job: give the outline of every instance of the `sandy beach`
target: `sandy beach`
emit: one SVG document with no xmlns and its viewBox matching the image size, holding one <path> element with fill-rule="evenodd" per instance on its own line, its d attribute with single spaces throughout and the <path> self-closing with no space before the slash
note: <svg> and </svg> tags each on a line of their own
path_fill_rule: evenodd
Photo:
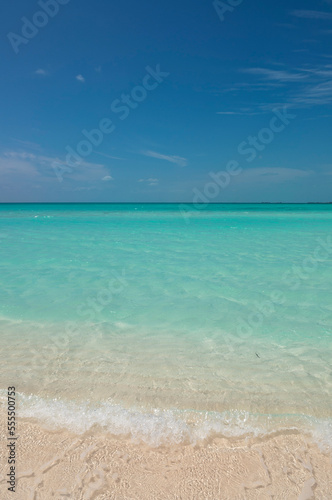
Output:
<svg viewBox="0 0 332 500">
<path fill-rule="evenodd" d="M 5 447 L 1 446 L 1 499 L 38 500 L 62 499 L 79 500 L 103 500 L 212 499 L 235 500 L 250 499 L 327 500 L 331 498 L 332 471 L 332 459 L 306 436 L 295 433 L 272 435 L 260 440 L 251 441 L 216 438 L 195 446 L 176 445 L 153 448 L 122 437 L 118 438 L 106 435 L 100 430 L 94 429 L 82 435 L 76 435 L 65 430 L 53 431 L 44 429 L 37 422 L 18 420 L 17 477 L 15 494 L 7 490 L 6 477 L 8 467 Z M 1 426 L 1 441 L 6 441 L 6 428 Z"/>
</svg>

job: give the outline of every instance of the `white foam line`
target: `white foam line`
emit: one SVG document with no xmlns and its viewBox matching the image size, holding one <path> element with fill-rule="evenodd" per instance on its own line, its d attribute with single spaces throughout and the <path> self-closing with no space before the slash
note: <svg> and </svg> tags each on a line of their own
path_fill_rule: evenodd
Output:
<svg viewBox="0 0 332 500">
<path fill-rule="evenodd" d="M 309 433 L 317 444 L 325 451 L 332 451 L 332 419 L 321 419 L 305 415 L 256 415 L 240 410 L 232 410 L 221 413 L 213 412 L 184 411 L 165 409 L 156 409 L 148 411 L 134 408 L 127 409 L 118 404 L 111 402 L 102 402 L 98 406 L 87 403 L 80 403 L 65 401 L 58 399 L 46 399 L 33 395 L 18 394 L 19 417 L 37 419 L 45 428 L 66 428 L 80 434 L 84 433 L 96 425 L 114 435 L 130 435 L 134 441 L 141 441 L 152 446 L 157 446 L 164 444 L 196 443 L 214 435 L 221 435 L 228 438 L 253 437 L 263 437 L 277 431 L 297 430 L 301 432 Z M 1 405 L 5 405 L 6 396 L 0 396 Z"/>
</svg>

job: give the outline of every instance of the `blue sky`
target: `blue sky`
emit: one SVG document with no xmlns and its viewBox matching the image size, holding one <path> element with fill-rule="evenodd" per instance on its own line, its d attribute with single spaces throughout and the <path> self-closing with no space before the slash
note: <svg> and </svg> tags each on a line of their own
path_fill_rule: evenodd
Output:
<svg viewBox="0 0 332 500">
<path fill-rule="evenodd" d="M 196 201 L 200 196 L 207 201 L 243 202 L 280 201 L 285 202 L 332 201 L 332 0 L 283 0 L 272 2 L 240 0 L 181 2 L 123 1 L 31 0 L 6 0 L 2 7 L 1 53 L 2 71 L 0 90 L 2 109 L 0 116 L 0 202 L 64 201 L 68 202 L 119 201 Z M 230 175 L 227 183 L 211 187 L 211 172 L 222 177 L 230 162 L 237 162 L 236 175 Z"/>
</svg>

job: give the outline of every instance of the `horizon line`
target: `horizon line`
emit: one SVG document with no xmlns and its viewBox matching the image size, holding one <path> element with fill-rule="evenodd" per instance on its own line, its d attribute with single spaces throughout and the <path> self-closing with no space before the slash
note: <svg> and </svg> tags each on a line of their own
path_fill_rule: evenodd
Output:
<svg viewBox="0 0 332 500">
<path fill-rule="evenodd" d="M 233 205 L 231 204 L 246 205 L 271 204 L 287 205 L 292 204 L 296 205 L 319 204 L 332 204 L 332 201 L 318 202 L 220 202 L 196 203 L 184 201 L 174 202 L 148 202 L 144 201 L 128 202 L 76 202 L 64 202 L 60 201 L 50 202 L 0 202 L 0 205 L 27 205 L 31 204 L 50 205 L 65 205 L 80 205 L 113 204 L 122 204 L 126 205 L 131 204 L 144 204 L 157 205 L 168 204 L 177 205 L 181 204 L 192 205 Z"/>
</svg>

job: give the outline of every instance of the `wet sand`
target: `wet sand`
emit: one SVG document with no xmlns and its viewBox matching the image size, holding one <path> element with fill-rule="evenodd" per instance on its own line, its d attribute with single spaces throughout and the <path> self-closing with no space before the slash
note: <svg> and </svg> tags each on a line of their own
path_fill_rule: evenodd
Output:
<svg viewBox="0 0 332 500">
<path fill-rule="evenodd" d="M 49 431 L 36 422 L 18 419 L 17 465 L 16 493 L 8 492 L 5 475 L 8 471 L 6 442 L 7 432 L 1 418 L 1 440 L 0 461 L 1 465 L 0 488 L 2 500 L 61 500 L 65 499 L 76 500 L 193 499 L 251 500 L 268 499 L 328 500 L 332 498 L 332 456 L 321 450 L 307 436 L 294 432 L 272 435 L 260 440 L 231 440 L 223 438 L 215 438 L 198 445 L 176 445 L 153 448 L 124 437 L 118 438 L 106 434 L 96 428 L 82 435 L 76 435 L 65 430 Z"/>
</svg>

